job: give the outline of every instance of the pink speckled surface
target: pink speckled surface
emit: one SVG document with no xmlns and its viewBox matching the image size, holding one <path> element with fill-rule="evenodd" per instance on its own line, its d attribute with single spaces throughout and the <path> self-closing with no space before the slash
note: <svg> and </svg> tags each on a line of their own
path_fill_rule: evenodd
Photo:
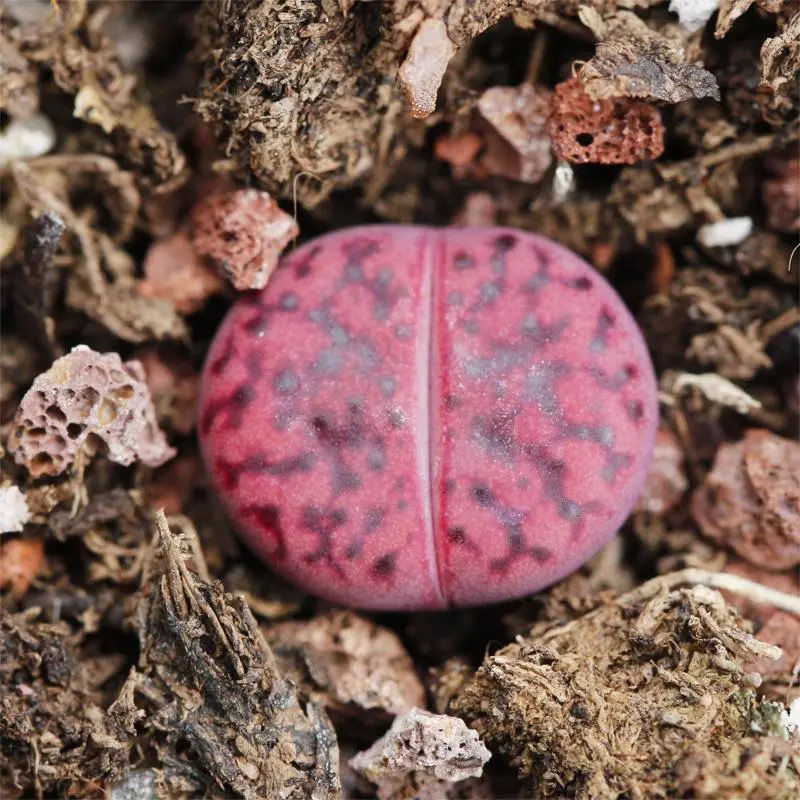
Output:
<svg viewBox="0 0 800 800">
<path fill-rule="evenodd" d="M 634 321 L 612 287 L 584 261 L 548 239 L 509 229 L 448 229 L 381 225 L 353 228 L 320 237 L 285 258 L 265 290 L 245 296 L 235 304 L 215 337 L 205 368 L 199 408 L 200 443 L 217 491 L 250 547 L 281 574 L 314 593 L 343 604 L 376 609 L 431 609 L 496 602 L 530 593 L 570 573 L 612 537 L 634 504 L 649 465 L 657 422 L 656 386 L 649 357 Z"/>
</svg>

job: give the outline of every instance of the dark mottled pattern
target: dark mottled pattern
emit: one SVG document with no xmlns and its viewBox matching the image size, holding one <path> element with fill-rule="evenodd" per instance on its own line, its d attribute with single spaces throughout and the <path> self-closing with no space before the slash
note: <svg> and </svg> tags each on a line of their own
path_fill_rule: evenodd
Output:
<svg viewBox="0 0 800 800">
<path fill-rule="evenodd" d="M 396 566 L 396 555 L 393 553 L 387 553 L 374 560 L 372 567 L 373 574 L 383 579 L 388 579 L 394 574 Z"/>
<path fill-rule="evenodd" d="M 242 476 L 250 474 L 268 474 L 276 476 L 285 476 L 300 472 L 310 472 L 315 462 L 315 457 L 313 453 L 307 452 L 297 456 L 283 459 L 271 460 L 261 453 L 253 455 L 239 461 L 231 462 L 219 457 L 214 464 L 214 470 L 224 488 L 230 490 L 237 488 Z"/>
<path fill-rule="evenodd" d="M 251 518 L 266 532 L 272 536 L 275 542 L 275 558 L 279 560 L 285 558 L 287 551 L 284 531 L 281 525 L 280 512 L 276 505 L 267 504 L 265 505 L 249 505 L 242 508 L 240 513 L 246 518 Z"/>
<path fill-rule="evenodd" d="M 202 434 L 207 435 L 219 414 L 225 414 L 225 419 L 224 425 L 229 429 L 238 429 L 241 425 L 243 413 L 256 397 L 256 388 L 250 384 L 241 384 L 229 395 L 216 399 L 207 405 L 200 418 L 200 429 Z"/>
<path fill-rule="evenodd" d="M 318 541 L 316 549 L 303 557 L 308 564 L 314 564 L 321 561 L 342 577 L 344 576 L 342 569 L 334 555 L 333 548 L 333 535 L 349 518 L 344 508 L 332 506 L 324 509 L 313 506 L 308 506 L 303 509 L 302 525 L 317 535 Z"/>
</svg>

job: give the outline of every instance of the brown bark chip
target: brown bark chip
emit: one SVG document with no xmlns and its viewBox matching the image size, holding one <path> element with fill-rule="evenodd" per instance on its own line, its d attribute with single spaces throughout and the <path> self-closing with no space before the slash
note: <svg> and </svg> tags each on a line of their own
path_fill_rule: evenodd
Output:
<svg viewBox="0 0 800 800">
<path fill-rule="evenodd" d="M 702 486 L 697 489 L 692 500 L 692 515 L 704 534 L 719 544 L 727 546 L 755 565 L 774 570 L 788 569 L 800 565 L 800 443 L 776 435 L 764 429 L 750 429 L 741 442 L 720 445 L 711 471 Z"/>
<path fill-rule="evenodd" d="M 302 698 L 321 704 L 337 719 L 357 719 L 360 725 L 382 725 L 393 717 L 425 703 L 424 689 L 415 672 L 413 663 L 398 636 L 391 631 L 349 611 L 337 611 L 315 617 L 305 622 L 284 622 L 270 628 L 266 634 L 283 674 L 295 683 Z"/>
<path fill-rule="evenodd" d="M 621 11 L 604 18 L 595 8 L 583 6 L 579 13 L 581 20 L 599 39 L 594 57 L 584 64 L 580 71 L 580 78 L 590 96 L 594 99 L 623 96 L 654 99 L 670 103 L 675 103 L 693 98 L 711 97 L 719 101 L 720 93 L 715 75 L 688 60 L 684 42 L 657 32 L 631 11 Z"/>
</svg>

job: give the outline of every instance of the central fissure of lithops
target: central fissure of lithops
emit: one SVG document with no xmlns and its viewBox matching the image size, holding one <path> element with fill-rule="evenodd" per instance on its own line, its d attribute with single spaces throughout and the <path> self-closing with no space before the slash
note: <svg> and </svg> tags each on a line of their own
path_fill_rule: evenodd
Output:
<svg viewBox="0 0 800 800">
<path fill-rule="evenodd" d="M 422 239 L 423 247 L 422 252 L 423 266 L 421 300 L 421 319 L 419 343 L 417 353 L 417 370 L 419 390 L 419 434 L 418 438 L 419 472 L 423 490 L 425 537 L 427 560 L 432 584 L 443 606 L 447 601 L 440 575 L 438 549 L 436 545 L 433 489 L 434 459 L 433 444 L 431 437 L 434 404 L 436 400 L 437 388 L 434 384 L 436 356 L 435 350 L 436 336 L 433 311 L 438 285 L 436 263 L 441 250 L 439 238 L 432 232 Z"/>
<path fill-rule="evenodd" d="M 655 380 L 643 340 L 623 303 L 601 276 L 575 255 L 546 239 L 510 229 L 437 230 L 410 226 L 371 226 L 332 233 L 304 245 L 283 261 L 265 290 L 241 297 L 216 335 L 204 372 L 198 422 L 202 451 L 219 494 L 249 545 L 286 578 L 336 602 L 379 609 L 437 608 L 499 601 L 535 591 L 569 573 L 611 537 L 629 511 L 648 467 L 657 419 Z"/>
</svg>

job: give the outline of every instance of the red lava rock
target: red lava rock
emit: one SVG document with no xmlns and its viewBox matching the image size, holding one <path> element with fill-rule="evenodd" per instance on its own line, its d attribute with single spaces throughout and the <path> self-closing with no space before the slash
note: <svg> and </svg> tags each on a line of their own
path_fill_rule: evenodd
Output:
<svg viewBox="0 0 800 800">
<path fill-rule="evenodd" d="M 691 513 L 703 533 L 719 544 L 729 547 L 752 564 L 774 570 L 788 569 L 800 565 L 800 443 L 776 435 L 765 429 L 749 429 L 741 442 L 721 445 L 717 452 L 712 470 L 692 498 Z"/>
<path fill-rule="evenodd" d="M 446 25 L 443 20 L 430 18 L 424 20 L 419 26 L 410 45 L 406 58 L 398 70 L 398 84 L 408 104 L 411 115 L 417 118 L 423 118 L 431 114 L 435 109 L 437 94 L 448 63 L 456 49 L 448 37 Z"/>
<path fill-rule="evenodd" d="M 688 488 L 688 482 L 683 467 L 684 455 L 676 436 L 667 428 L 661 427 L 657 433 L 651 466 L 642 491 L 636 505 L 636 510 L 661 515 L 678 504 Z"/>
<path fill-rule="evenodd" d="M 185 435 L 190 433 L 194 427 L 199 378 L 188 358 L 175 354 L 162 351 L 159 347 L 152 346 L 136 351 L 135 357 L 144 367 L 147 385 L 153 400 L 158 419 L 162 424 L 180 434 Z"/>
<path fill-rule="evenodd" d="M 528 183 L 537 183 L 544 176 L 552 161 L 551 146 L 546 127 L 550 106 L 551 91 L 526 83 L 516 87 L 499 86 L 490 88 L 482 94 L 477 103 L 477 109 L 487 123 L 486 144 L 487 152 L 481 161 L 489 174 L 498 175 Z"/>
<path fill-rule="evenodd" d="M 100 354 L 81 344 L 68 354 L 56 360 L 48 370 L 37 377 L 18 408 L 8 446 L 17 463 L 25 465 L 33 477 L 59 474 L 71 466 L 82 448 L 92 456 L 100 444 L 104 445 L 109 459 L 126 466 L 137 460 L 149 466 L 160 466 L 176 454 L 158 426 L 141 363 L 134 360 L 123 363 L 117 353 Z"/>
<path fill-rule="evenodd" d="M 181 231 L 151 245 L 145 258 L 143 268 L 145 276 L 138 284 L 139 293 L 144 297 L 170 300 L 180 313 L 191 313 L 200 309 L 209 297 L 222 289 L 222 280 L 206 267 L 195 250 L 187 234 Z"/>
<path fill-rule="evenodd" d="M 556 85 L 547 127 L 555 156 L 575 163 L 632 164 L 645 160 L 658 158 L 664 151 L 664 128 L 659 111 L 652 105 L 624 97 L 606 98 L 592 101 L 577 77 Z"/>
<path fill-rule="evenodd" d="M 733 557 L 725 565 L 723 571 L 761 584 L 767 587 L 778 590 L 790 595 L 800 595 L 800 573 L 796 570 L 789 570 L 782 572 L 777 572 L 755 566 L 747 561 Z M 753 621 L 762 626 L 776 610 L 774 606 L 762 603 L 758 603 L 743 594 L 721 590 L 728 604 L 736 607 L 743 616 Z"/>
<path fill-rule="evenodd" d="M 764 677 L 769 678 L 784 674 L 791 674 L 800 659 L 800 617 L 781 611 L 775 611 L 757 633 L 757 638 L 764 643 L 776 645 L 783 651 L 781 657 L 776 660 L 763 657 L 745 666 L 746 671 L 756 671 Z"/>
<path fill-rule="evenodd" d="M 471 130 L 456 136 L 444 135 L 437 138 L 434 145 L 434 153 L 437 158 L 450 164 L 456 176 L 461 176 L 465 174 L 468 167 L 473 165 L 483 145 L 483 139 Z"/>
<path fill-rule="evenodd" d="M 298 228 L 293 218 L 282 210 L 268 193 L 251 188 L 212 195 L 194 207 L 191 217 L 191 240 L 197 253 L 216 267 L 239 290 L 260 289 L 264 287 L 276 265 L 282 250 L 298 235 Z"/>
<path fill-rule="evenodd" d="M 198 428 L 204 456 L 218 491 L 249 544 L 285 577 L 333 601 L 367 608 L 414 609 L 476 605 L 522 596 L 550 584 L 575 569 L 612 536 L 631 509 L 647 472 L 657 423 L 656 385 L 648 353 L 632 317 L 608 283 L 584 261 L 550 240 L 510 229 L 437 229 L 409 226 L 366 226 L 333 233 L 310 242 L 283 260 L 266 290 L 243 297 L 232 309 L 212 343 L 202 379 Z"/>
<path fill-rule="evenodd" d="M 44 542 L 40 539 L 13 539 L 0 543 L 0 589 L 9 588 L 14 595 L 21 596 L 25 594 L 33 581 L 44 565 Z"/>
</svg>

